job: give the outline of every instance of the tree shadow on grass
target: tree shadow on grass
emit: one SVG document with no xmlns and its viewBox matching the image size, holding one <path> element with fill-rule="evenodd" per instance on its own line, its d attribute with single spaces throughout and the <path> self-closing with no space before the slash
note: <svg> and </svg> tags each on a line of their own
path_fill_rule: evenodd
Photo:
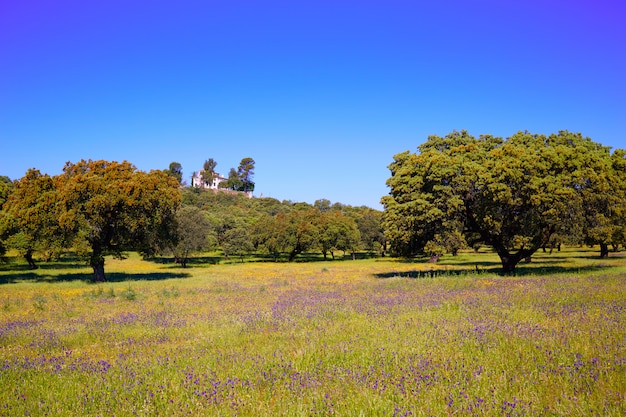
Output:
<svg viewBox="0 0 626 417">
<path fill-rule="evenodd" d="M 45 282 L 50 283 L 61 282 L 82 281 L 88 283 L 93 283 L 93 273 L 64 273 L 56 275 L 50 275 L 38 273 L 31 271 L 27 272 L 18 272 L 7 275 L 0 275 L 0 285 L 21 282 Z M 191 274 L 183 272 L 176 273 L 172 272 L 133 273 L 124 273 L 114 272 L 105 274 L 108 282 L 143 281 L 154 281 L 181 278 L 189 278 Z"/>
<path fill-rule="evenodd" d="M 522 265 L 517 267 L 514 273 L 506 274 L 502 272 L 502 268 L 498 266 L 494 266 L 487 268 L 482 268 L 475 266 L 473 262 L 470 267 L 452 270 L 442 269 L 399 271 L 393 271 L 374 274 L 378 279 L 399 278 L 404 278 L 419 279 L 443 277 L 468 276 L 493 275 L 498 275 L 506 277 L 516 277 L 545 275 L 564 274 L 574 274 L 611 269 L 611 266 L 603 265 L 592 265 L 577 267 L 547 266 L 532 266 L 529 264 Z"/>
<path fill-rule="evenodd" d="M 213 265 L 219 264 L 223 257 L 219 256 L 199 256 L 197 257 L 189 257 L 187 261 L 187 266 L 198 265 L 204 265 L 208 264 Z M 149 261 L 159 264 L 170 265 L 173 267 L 180 267 L 180 264 L 175 263 L 172 257 L 150 257 Z"/>
</svg>

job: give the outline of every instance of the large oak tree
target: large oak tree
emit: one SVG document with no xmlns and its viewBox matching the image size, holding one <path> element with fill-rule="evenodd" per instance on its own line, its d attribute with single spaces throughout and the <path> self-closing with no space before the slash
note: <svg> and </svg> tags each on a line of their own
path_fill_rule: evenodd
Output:
<svg viewBox="0 0 626 417">
<path fill-rule="evenodd" d="M 416 154 L 406 152 L 396 155 L 390 167 L 391 175 L 387 182 L 391 192 L 381 200 L 384 206 L 384 223 L 392 250 L 396 254 L 409 256 L 434 250 L 452 250 L 459 245 L 459 237 L 469 245 L 484 243 L 494 248 L 500 258 L 504 272 L 512 272 L 521 259 L 530 257 L 537 249 L 547 244 L 553 234 L 567 235 L 575 231 L 589 229 L 589 219 L 612 217 L 607 211 L 616 202 L 612 195 L 624 195 L 614 189 L 616 184 L 623 184 L 623 179 L 614 178 L 620 175 L 612 166 L 610 149 L 578 134 L 564 131 L 549 136 L 520 132 L 505 140 L 487 135 L 476 138 L 461 130 L 442 137 L 430 136 Z"/>
<path fill-rule="evenodd" d="M 138 170 L 128 162 L 112 162 L 101 160 L 82 160 L 77 163 L 67 163 L 62 174 L 56 177 L 59 198 L 62 208 L 59 219 L 61 225 L 74 235 L 78 245 L 86 245 L 89 249 L 89 262 L 94 272 L 94 281 L 105 281 L 104 264 L 104 256 L 109 255 L 121 257 L 124 251 L 136 250 L 148 255 L 161 247 L 165 247 L 168 241 L 175 237 L 175 215 L 181 199 L 177 180 L 162 171 L 152 171 L 148 173 Z"/>
</svg>

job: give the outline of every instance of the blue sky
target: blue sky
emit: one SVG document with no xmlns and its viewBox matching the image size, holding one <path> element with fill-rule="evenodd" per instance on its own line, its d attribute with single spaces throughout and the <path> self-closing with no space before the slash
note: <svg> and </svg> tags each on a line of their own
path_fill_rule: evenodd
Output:
<svg viewBox="0 0 626 417">
<path fill-rule="evenodd" d="M 181 163 L 187 180 L 209 157 L 218 161 L 217 172 L 226 173 L 246 156 L 256 160 L 256 195 L 313 203 L 317 199 L 380 208 L 379 199 L 387 193 L 388 166 L 396 153 L 415 149 L 431 134 L 444 135 L 456 129 L 507 137 L 520 130 L 549 134 L 561 130 L 580 132 L 605 145 L 626 148 L 626 3 L 620 0 L 566 1 L 443 0 L 439 1 L 296 1 L 172 1 L 116 0 L 20 1 L 0 0 L 0 174 L 16 180 L 32 167 L 53 175 L 60 173 L 65 162 L 86 159 L 128 160 L 143 170 L 167 168 L 172 160 Z"/>
</svg>

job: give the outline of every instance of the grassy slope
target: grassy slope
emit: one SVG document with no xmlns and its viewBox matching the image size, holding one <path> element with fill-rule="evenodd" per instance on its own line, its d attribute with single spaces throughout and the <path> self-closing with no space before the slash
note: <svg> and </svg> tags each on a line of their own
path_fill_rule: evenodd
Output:
<svg viewBox="0 0 626 417">
<path fill-rule="evenodd" d="M 386 259 L 334 262 L 217 264 L 181 269 L 172 265 L 146 262 L 134 255 L 124 261 L 107 260 L 106 269 L 113 282 L 100 285 L 89 284 L 89 269 L 77 264 L 45 265 L 35 272 L 4 265 L 0 273 L 0 368 L 0 415 L 323 415 L 623 415 L 626 410 L 626 258 L 596 259 L 596 252 L 569 249 L 563 253 L 537 254 L 531 264 L 520 265 L 517 277 L 497 276 L 498 259 L 489 253 L 465 253 L 458 257 L 444 257 L 439 265 Z"/>
</svg>

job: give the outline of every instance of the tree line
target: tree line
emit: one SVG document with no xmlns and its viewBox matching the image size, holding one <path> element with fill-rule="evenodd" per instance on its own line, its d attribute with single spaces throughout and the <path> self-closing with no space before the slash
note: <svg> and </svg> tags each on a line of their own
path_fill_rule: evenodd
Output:
<svg viewBox="0 0 626 417">
<path fill-rule="evenodd" d="M 92 268 L 95 281 L 105 281 L 104 264 L 106 256 L 122 257 L 126 251 L 137 251 L 146 256 L 170 256 L 185 268 L 192 255 L 200 252 L 220 250 L 225 257 L 242 257 L 251 253 L 266 254 L 276 261 L 282 256 L 291 261 L 304 252 L 316 252 L 333 258 L 337 252 L 353 254 L 362 250 L 384 252 L 386 244 L 381 225 L 382 212 L 365 207 L 353 207 L 318 199 L 313 205 L 269 198 L 250 198 L 245 194 L 221 193 L 183 185 L 181 164 L 173 162 L 168 169 L 142 172 L 128 162 L 82 160 L 77 163 L 67 163 L 60 175 L 50 176 L 32 168 L 20 179 L 12 181 L 6 177 L 0 177 L 0 253 L 12 248 L 25 258 L 31 268 L 37 268 L 35 254 L 45 261 L 55 259 L 70 251 L 84 258 Z M 246 179 L 251 188 L 254 163 L 253 158 L 244 158 L 238 177 Z"/>
<path fill-rule="evenodd" d="M 321 199 L 312 204 L 288 201 L 281 201 L 271 198 L 249 198 L 240 194 L 215 193 L 196 188 L 189 187 L 181 190 L 183 210 L 178 224 L 184 224 L 184 230 L 180 230 L 178 245 L 171 249 L 177 260 L 184 264 L 189 255 L 197 252 L 220 249 L 225 257 L 242 257 L 250 253 L 265 254 L 276 260 L 282 257 L 292 262 L 298 255 L 308 252 L 319 252 L 325 259 L 334 257 L 337 252 L 353 255 L 359 250 L 383 254 L 386 244 L 381 224 L 382 212 L 366 207 L 354 207 Z"/>
<path fill-rule="evenodd" d="M 337 253 L 353 255 L 360 251 L 406 257 L 427 256 L 434 262 L 444 253 L 456 254 L 460 249 L 489 246 L 499 255 L 504 273 L 513 272 L 520 261 L 529 260 L 537 250 L 558 247 L 562 244 L 599 245 L 602 258 L 626 243 L 626 150 L 612 150 L 577 133 L 563 131 L 548 135 L 519 132 L 506 139 L 484 134 L 477 138 L 464 131 L 454 131 L 443 137 L 432 135 L 415 152 L 396 153 L 390 166 L 389 194 L 382 197 L 383 211 L 320 200 L 312 204 L 264 198 L 250 198 L 245 194 L 221 193 L 184 185 L 180 163 L 173 162 L 168 169 L 141 172 L 128 162 L 84 161 L 66 164 L 61 175 L 51 177 L 32 168 L 19 181 L 0 176 L 0 255 L 8 249 L 18 250 L 32 268 L 36 268 L 35 254 L 48 261 L 69 250 L 85 258 L 93 268 L 95 281 L 105 280 L 104 261 L 106 255 L 121 257 L 127 251 L 138 251 L 145 256 L 168 255 L 185 267 L 195 253 L 220 250 L 224 257 L 243 257 L 252 253 L 292 261 L 305 252 L 317 252 L 327 259 Z M 234 189 L 253 190 L 254 159 L 244 158 L 238 170 L 232 169 Z M 215 160 L 207 159 L 201 176 L 209 179 L 215 172 Z"/>
</svg>

